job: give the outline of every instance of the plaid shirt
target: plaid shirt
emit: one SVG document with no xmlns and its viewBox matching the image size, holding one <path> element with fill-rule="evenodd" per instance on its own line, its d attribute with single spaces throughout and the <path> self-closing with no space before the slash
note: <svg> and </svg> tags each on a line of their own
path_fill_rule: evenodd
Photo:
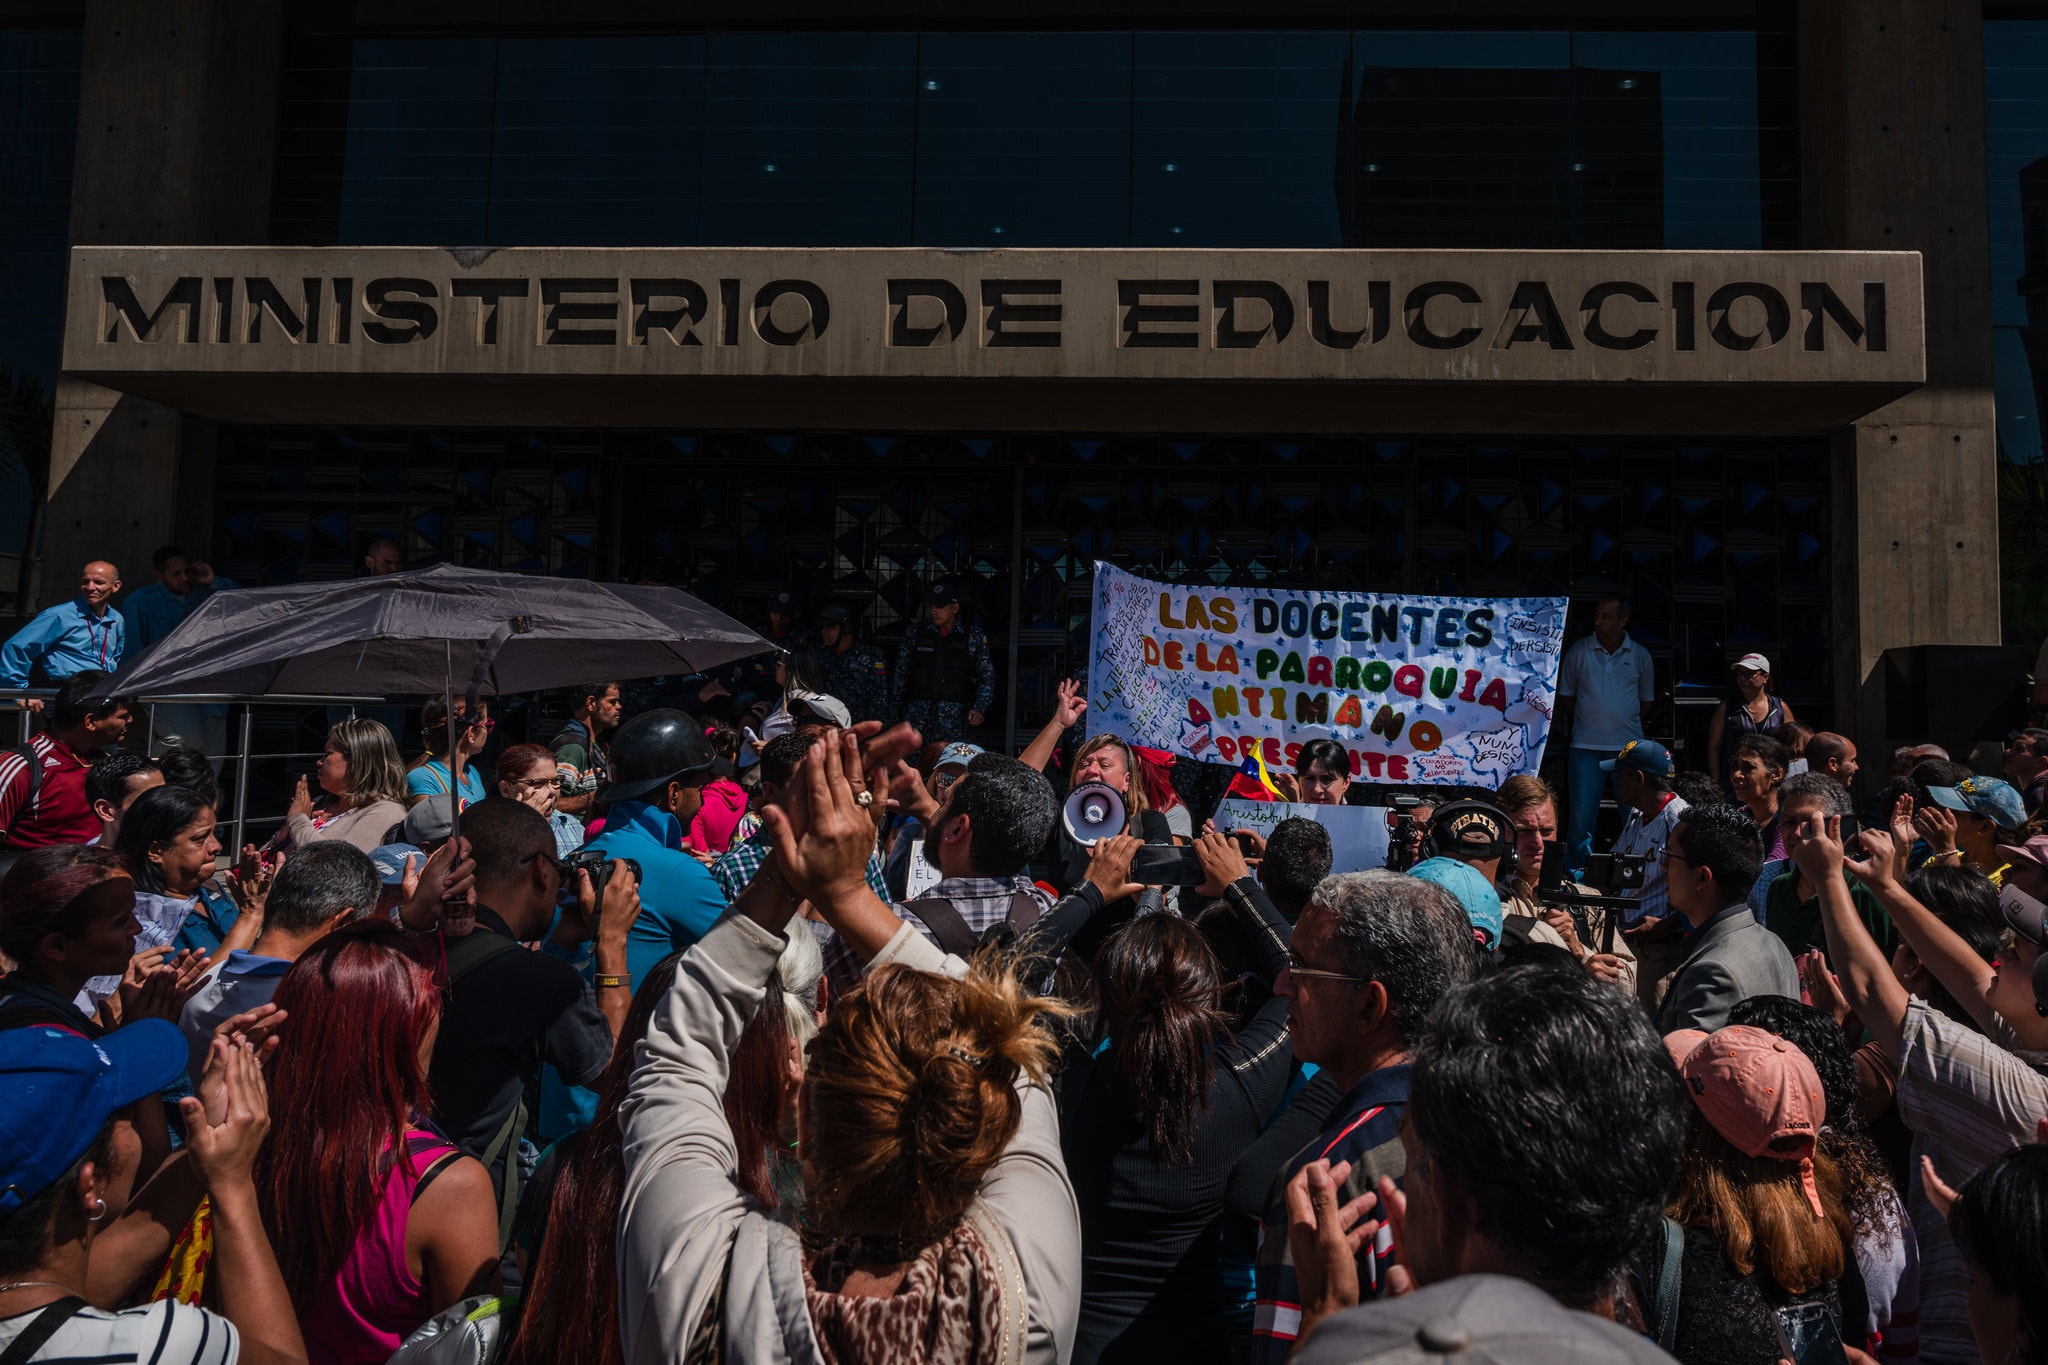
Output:
<svg viewBox="0 0 2048 1365">
<path fill-rule="evenodd" d="M 2007 1151 L 2034 1141 L 2036 1121 L 2048 1112 L 2048 1078 L 2037 1068 L 2044 1058 L 2012 1050 L 2018 1041 L 2000 1019 L 1996 1037 L 1978 1033 L 1914 999 L 1907 1006 L 1900 1047 L 1897 1110 L 1914 1135 L 1906 1198 L 1921 1248 L 1920 1348 L 1923 1360 L 1937 1362 L 1974 1360 L 1977 1352 L 1967 1317 L 1969 1277 L 1960 1252 L 1922 1187 L 1920 1156 L 1931 1156 L 1941 1179 L 1957 1187 Z"/>
<path fill-rule="evenodd" d="M 729 902 L 736 902 L 748 884 L 766 862 L 772 850 L 772 842 L 766 827 L 734 845 L 711 865 L 711 873 Z M 863 968 L 858 958 L 841 940 L 830 926 L 816 921 L 807 921 L 817 937 L 825 957 L 827 972 L 835 992 L 842 992 L 858 982 Z M 870 854 L 865 873 L 867 885 L 885 904 L 890 900 L 880 857 L 878 852 Z"/>
</svg>

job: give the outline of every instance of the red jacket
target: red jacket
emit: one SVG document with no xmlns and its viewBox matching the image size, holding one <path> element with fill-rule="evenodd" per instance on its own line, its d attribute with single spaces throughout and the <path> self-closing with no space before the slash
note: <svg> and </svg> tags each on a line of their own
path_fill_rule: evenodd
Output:
<svg viewBox="0 0 2048 1365">
<path fill-rule="evenodd" d="M 31 747 L 43 769 L 41 784 L 32 803 L 28 799 L 33 774 L 19 750 L 8 750 L 0 755 L 0 847 L 26 849 L 58 844 L 81 844 L 98 837 L 102 829 L 84 793 L 89 764 L 70 748 L 45 733 L 31 739 Z"/>
</svg>

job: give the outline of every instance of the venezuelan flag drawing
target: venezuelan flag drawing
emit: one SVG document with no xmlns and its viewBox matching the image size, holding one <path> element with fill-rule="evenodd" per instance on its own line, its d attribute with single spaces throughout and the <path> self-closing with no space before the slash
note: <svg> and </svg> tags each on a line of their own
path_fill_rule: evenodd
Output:
<svg viewBox="0 0 2048 1365">
<path fill-rule="evenodd" d="M 1279 801 L 1286 799 L 1272 779 L 1255 746 L 1240 766 L 1239 772 L 1230 785 L 1229 794 L 1250 797 L 1257 800 Z"/>
</svg>

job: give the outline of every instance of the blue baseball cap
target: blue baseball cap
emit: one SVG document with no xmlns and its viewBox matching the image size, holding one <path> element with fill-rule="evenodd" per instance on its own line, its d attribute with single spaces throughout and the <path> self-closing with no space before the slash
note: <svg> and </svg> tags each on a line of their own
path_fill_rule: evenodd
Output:
<svg viewBox="0 0 2048 1365">
<path fill-rule="evenodd" d="M 1434 857 L 1418 864 L 1410 870 L 1409 875 L 1442 887 L 1453 895 L 1462 905 L 1473 928 L 1480 937 L 1484 947 L 1491 949 L 1499 944 L 1503 928 L 1503 911 L 1498 892 L 1485 876 L 1467 863 L 1445 857 Z"/>
<path fill-rule="evenodd" d="M 954 765 L 965 766 L 969 765 L 985 751 L 979 746 L 964 742 L 954 742 L 949 744 L 942 750 L 933 764 L 934 771 L 942 767 Z"/>
<path fill-rule="evenodd" d="M 402 884 L 407 859 L 413 856 L 419 858 L 419 866 L 424 867 L 427 855 L 416 845 L 402 842 L 382 845 L 372 850 L 369 856 L 379 875 L 381 883 L 388 887 Z"/>
<path fill-rule="evenodd" d="M 1971 776 L 1951 787 L 1928 787 L 1928 795 L 1936 804 L 1950 810 L 1970 813 L 1989 819 L 2005 830 L 2017 830 L 2025 826 L 2028 818 L 2021 795 L 2012 785 L 1998 778 Z"/>
<path fill-rule="evenodd" d="M 11 1213 L 48 1188 L 82 1158 L 114 1115 L 131 1103 L 158 1092 L 186 1074 L 190 1050 L 177 1027 L 164 1019 L 143 1019 L 93 1040 L 56 1027 L 36 1026 L 6 1031 L 6 1046 L 0 1049 L 0 1214 Z"/>
<path fill-rule="evenodd" d="M 1636 740 L 1623 747 L 1615 757 L 1598 764 L 1601 770 L 1611 772 L 1621 770 L 1632 771 L 1665 778 L 1675 776 L 1675 763 L 1664 746 L 1649 740 Z"/>
</svg>

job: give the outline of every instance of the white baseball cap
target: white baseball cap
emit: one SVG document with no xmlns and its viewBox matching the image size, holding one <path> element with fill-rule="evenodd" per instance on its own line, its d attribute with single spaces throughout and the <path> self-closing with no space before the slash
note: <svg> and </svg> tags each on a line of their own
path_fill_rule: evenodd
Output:
<svg viewBox="0 0 2048 1365">
<path fill-rule="evenodd" d="M 1771 664 L 1767 657 L 1760 653 L 1753 652 L 1743 656 L 1732 664 L 1732 670 L 1748 670 L 1767 674 L 1771 672 Z"/>
</svg>

